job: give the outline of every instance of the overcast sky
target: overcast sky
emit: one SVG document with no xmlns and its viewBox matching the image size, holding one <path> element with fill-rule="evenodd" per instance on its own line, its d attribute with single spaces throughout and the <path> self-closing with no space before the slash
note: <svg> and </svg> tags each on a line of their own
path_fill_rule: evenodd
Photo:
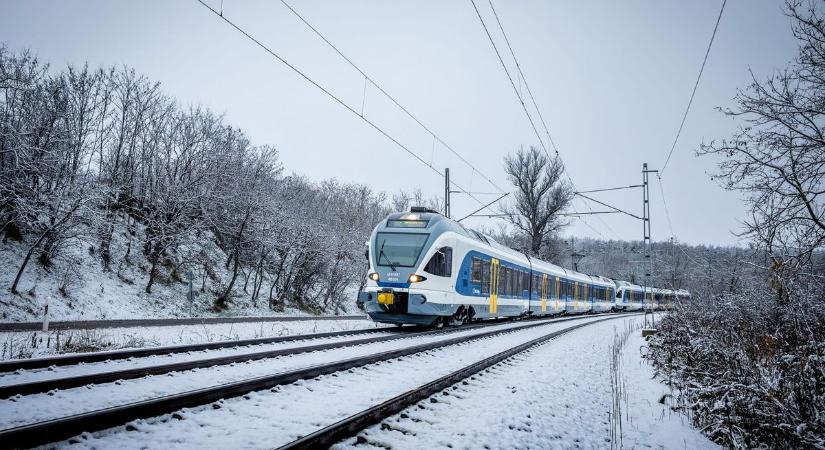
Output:
<svg viewBox="0 0 825 450">
<path fill-rule="evenodd" d="M 252 43 L 196 1 L 90 1 L 0 0 L 0 40 L 13 50 L 28 48 L 52 64 L 128 65 L 162 84 L 165 91 L 184 104 L 204 104 L 225 115 L 230 123 L 247 131 L 254 143 L 276 145 L 287 170 L 318 180 L 330 177 L 367 184 L 377 190 L 391 192 L 420 188 L 430 195 L 442 195 L 444 182 L 433 172 Z M 655 169 L 663 165 L 698 73 L 722 0 L 672 1 L 493 1 L 567 169 L 579 190 L 638 184 L 643 161 Z M 502 171 L 502 157 L 520 147 L 539 144 L 469 0 L 397 1 L 289 1 L 292 6 L 446 142 L 504 190 L 512 189 Z M 779 1 L 773 0 L 729 0 L 693 106 L 663 181 L 674 233 L 682 242 L 718 244 L 737 243 L 734 234 L 745 211 L 737 194 L 722 190 L 710 178 L 715 160 L 694 156 L 700 142 L 727 137 L 736 124 L 714 108 L 729 105 L 737 89 L 749 83 L 749 69 L 761 78 L 788 64 L 797 49 Z M 223 0 L 223 14 L 359 111 L 363 100 L 365 116 L 398 138 L 402 143 L 438 168 L 450 166 L 455 181 L 468 190 L 490 192 L 496 190 L 441 146 L 424 131 L 370 86 L 364 99 L 364 79 L 278 1 Z M 631 239 L 641 238 L 641 221 L 615 214 L 573 221 L 565 235 Z M 670 237 L 659 184 L 651 178 L 653 239 L 661 241 Z M 640 215 L 641 191 L 631 190 L 593 195 Z M 476 1 L 509 67 L 515 70 L 486 0 Z M 453 196 L 453 216 L 463 216 L 479 206 L 462 194 Z M 470 219 L 469 225 L 494 225 L 497 219 Z M 574 210 L 588 210 L 577 200 Z M 208 0 L 218 10 L 221 0 Z"/>
</svg>

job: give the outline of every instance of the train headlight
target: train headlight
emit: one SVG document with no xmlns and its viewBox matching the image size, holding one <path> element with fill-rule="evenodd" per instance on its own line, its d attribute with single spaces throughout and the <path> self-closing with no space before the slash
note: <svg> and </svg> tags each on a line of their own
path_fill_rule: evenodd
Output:
<svg viewBox="0 0 825 450">
<path fill-rule="evenodd" d="M 420 282 L 426 280 L 426 277 L 420 275 L 414 274 L 410 274 L 408 278 L 408 282 L 413 283 Z"/>
<path fill-rule="evenodd" d="M 378 282 L 380 278 L 379 274 L 377 272 L 373 272 L 368 275 L 368 277 L 373 281 Z"/>
</svg>

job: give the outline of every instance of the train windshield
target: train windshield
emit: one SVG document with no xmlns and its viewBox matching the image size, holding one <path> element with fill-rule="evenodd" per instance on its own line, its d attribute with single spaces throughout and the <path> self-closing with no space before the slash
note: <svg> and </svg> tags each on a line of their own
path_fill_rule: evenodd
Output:
<svg viewBox="0 0 825 450">
<path fill-rule="evenodd" d="M 396 233 L 377 233 L 375 249 L 377 265 L 391 268 L 395 271 L 397 267 L 413 267 L 418 259 L 423 247 L 429 236 L 428 234 Z"/>
</svg>

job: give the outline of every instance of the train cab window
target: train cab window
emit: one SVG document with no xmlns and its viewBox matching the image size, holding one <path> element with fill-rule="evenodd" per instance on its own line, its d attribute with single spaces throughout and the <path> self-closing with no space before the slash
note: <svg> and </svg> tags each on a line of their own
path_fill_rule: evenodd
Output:
<svg viewBox="0 0 825 450">
<path fill-rule="evenodd" d="M 477 257 L 472 257 L 471 274 L 471 282 L 474 284 L 480 284 L 482 279 L 482 272 L 483 268 L 481 259 Z"/>
<path fill-rule="evenodd" d="M 452 257 L 452 247 L 442 247 L 435 252 L 427 264 L 424 268 L 425 272 L 438 276 L 449 277 L 451 276 Z"/>
</svg>

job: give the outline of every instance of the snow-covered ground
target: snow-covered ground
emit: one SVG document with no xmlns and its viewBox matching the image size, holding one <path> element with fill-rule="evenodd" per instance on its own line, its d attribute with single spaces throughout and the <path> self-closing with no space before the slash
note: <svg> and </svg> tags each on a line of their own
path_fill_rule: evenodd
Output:
<svg viewBox="0 0 825 450">
<path fill-rule="evenodd" d="M 117 328 L 90 330 L 52 330 L 46 333 L 40 332 L 0 332 L 0 360 L 15 359 L 45 356 L 61 353 L 74 353 L 88 351 L 173 345 L 282 336 L 304 334 L 372 328 L 384 326 L 367 320 L 315 320 L 311 321 L 263 322 L 130 328 Z"/>
<path fill-rule="evenodd" d="M 428 335 L 375 343 L 241 363 L 185 371 L 101 384 L 0 400 L 0 430 L 21 425 L 128 403 L 222 384 L 311 366 L 421 344 L 446 340 L 460 336 L 475 335 L 493 330 L 486 327 L 458 331 L 453 333 Z M 499 329 L 523 328 L 531 323 L 515 322 L 493 326 Z M 470 352 L 474 355 L 489 354 L 485 345 L 484 352 L 476 351 L 473 346 Z M 26 376 L 16 377 L 16 382 L 26 382 Z M 572 323 L 569 321 L 546 326 L 558 326 Z M 499 342 L 499 337 L 484 342 Z M 519 334 L 534 335 L 529 331 L 524 331 Z M 436 371 L 439 364 L 432 364 Z"/>
<path fill-rule="evenodd" d="M 393 332 L 394 328 L 388 328 L 386 333 L 379 333 L 359 334 L 300 340 L 267 344 L 263 344 L 217 349 L 176 353 L 80 364 L 28 370 L 18 370 L 14 372 L 0 373 L 0 386 L 34 382 L 106 372 L 125 370 L 213 358 L 243 355 L 280 350 L 296 349 L 310 346 L 368 339 L 383 339 L 398 333 Z"/>
<path fill-rule="evenodd" d="M 190 266 L 182 265 L 176 278 L 168 277 L 169 268 L 162 268 L 150 295 L 145 292 L 150 264 L 141 251 L 139 240 L 133 239 L 128 263 L 125 257 L 130 239 L 120 217 L 112 241 L 113 267 L 105 271 L 98 256 L 90 256 L 90 251 L 97 243 L 94 239 L 74 242 L 65 249 L 47 271 L 33 260 L 29 263 L 18 286 L 18 294 L 11 294 L 10 287 L 27 250 L 25 243 L 7 241 L 0 248 L 0 299 L 0 321 L 8 322 L 41 320 L 47 303 L 50 320 L 73 320 L 116 319 L 245 316 L 304 315 L 308 314 L 288 306 L 283 312 L 275 313 L 268 306 L 269 284 L 265 284 L 259 297 L 254 303 L 251 299 L 251 282 L 247 283 L 245 277 L 252 273 L 243 272 L 234 286 L 228 310 L 217 314 L 212 309 L 216 290 L 220 290 L 230 275 L 222 263 L 227 256 L 214 242 L 214 236 L 207 232 L 203 237 L 190 239 L 192 244 L 180 246 L 183 253 L 200 256 L 194 259 L 199 263 Z M 190 268 L 194 274 L 194 302 L 187 301 L 188 284 L 180 279 Z M 356 293 L 352 292 L 352 303 L 345 306 L 355 310 Z M 201 266 L 209 261 L 211 269 L 207 273 Z M 86 231 L 87 235 L 94 236 L 94 232 Z"/>
<path fill-rule="evenodd" d="M 669 390 L 653 378 L 653 370 L 642 356 L 646 347 L 640 332 L 642 317 L 632 316 L 603 321 L 558 337 L 480 373 L 334 446 L 339 449 L 354 447 L 403 449 L 436 448 L 718 448 L 690 426 L 689 420 L 659 401 Z M 84 435 L 59 443 L 57 447 L 107 448 L 275 448 L 491 355 L 546 334 L 604 317 L 585 317 L 573 321 L 557 322 L 418 354 L 282 386 L 154 418 L 139 420 L 108 430 Z M 447 338 L 428 336 L 257 362 L 205 369 L 0 401 L 0 429 L 174 392 L 269 373 Z M 524 323 L 510 323 L 498 327 L 519 329 Z M 610 420 L 618 406 L 621 422 Z M 449 334 L 477 334 L 490 328 Z"/>
<path fill-rule="evenodd" d="M 613 320 L 583 328 L 544 344 L 478 374 L 463 384 L 459 384 L 417 404 L 339 444 L 335 448 L 382 448 L 403 449 L 438 448 L 472 449 L 481 448 L 632 448 L 697 449 L 717 447 L 689 425 L 688 420 L 658 402 L 667 388 L 654 379 L 651 367 L 641 356 L 645 343 L 637 326 L 643 319 L 636 317 Z M 624 398 L 620 399 L 623 420 L 618 442 L 611 442 L 611 415 L 613 399 L 611 384 L 611 353 L 612 337 L 628 328 L 632 330 L 622 352 Z"/>
<path fill-rule="evenodd" d="M 170 420 L 171 415 L 136 421 L 124 426 L 99 433 L 89 434 L 62 444 L 91 448 L 273 448 L 287 443 L 299 437 L 486 357 L 548 333 L 586 321 L 600 320 L 597 318 L 583 318 L 576 321 L 559 322 L 483 339 L 479 341 L 442 348 L 334 374 L 250 394 L 243 397 L 223 400 L 214 405 L 187 409 L 175 414 L 175 420 Z M 6 405 L 0 405 L 0 411 L 6 411 Z M 454 420 L 450 415 L 443 420 Z"/>
</svg>

